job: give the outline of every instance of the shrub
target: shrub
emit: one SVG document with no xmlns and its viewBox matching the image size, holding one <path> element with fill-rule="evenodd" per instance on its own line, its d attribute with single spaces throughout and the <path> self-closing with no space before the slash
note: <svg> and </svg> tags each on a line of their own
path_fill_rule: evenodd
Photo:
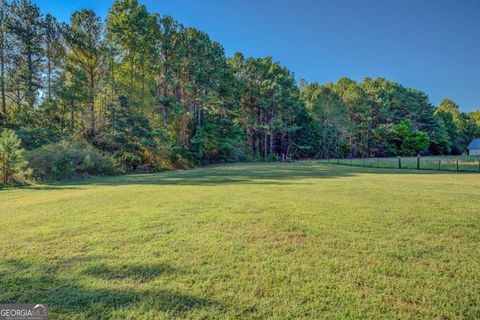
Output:
<svg viewBox="0 0 480 320">
<path fill-rule="evenodd" d="M 15 133 L 14 131 L 6 129 L 0 132 L 0 174 L 1 182 L 6 186 L 10 185 L 14 182 L 21 183 L 26 183 L 30 177 L 31 171 L 28 167 L 28 162 L 24 159 L 23 154 L 24 150 L 20 147 L 21 141 Z"/>
<path fill-rule="evenodd" d="M 412 156 L 417 155 L 423 151 L 427 150 L 430 144 L 430 140 L 428 134 L 424 132 L 420 131 L 413 131 L 410 121 L 406 120 L 402 120 L 399 124 L 395 125 L 392 130 L 391 137 L 392 146 L 396 147 L 390 153 L 396 153 L 400 155 L 407 156 Z"/>
<path fill-rule="evenodd" d="M 116 172 L 112 159 L 104 155 L 99 151 L 86 143 L 63 141 L 62 142 L 45 145 L 39 148 L 26 152 L 25 156 L 33 169 L 33 174 L 36 178 L 44 181 L 55 179 L 61 179 L 94 175 L 110 175 Z"/>
</svg>

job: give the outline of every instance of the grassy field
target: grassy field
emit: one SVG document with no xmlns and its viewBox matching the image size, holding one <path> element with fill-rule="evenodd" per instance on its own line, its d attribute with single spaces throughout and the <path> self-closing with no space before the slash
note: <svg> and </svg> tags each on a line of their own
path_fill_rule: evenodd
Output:
<svg viewBox="0 0 480 320">
<path fill-rule="evenodd" d="M 157 174 L 86 179 L 74 182 L 0 191 L 0 303 L 48 303 L 52 319 L 62 318 L 77 319 L 239 318 L 392 319 L 480 319 L 480 178 L 478 174 L 360 168 L 308 162 L 289 163 L 243 164 Z"/>
</svg>

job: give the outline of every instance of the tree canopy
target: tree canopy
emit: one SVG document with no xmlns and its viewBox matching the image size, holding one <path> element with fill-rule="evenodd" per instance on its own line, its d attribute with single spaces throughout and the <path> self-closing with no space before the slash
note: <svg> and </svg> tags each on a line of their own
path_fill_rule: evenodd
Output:
<svg viewBox="0 0 480 320">
<path fill-rule="evenodd" d="M 446 99 L 436 108 L 424 93 L 381 78 L 367 78 L 360 82 L 344 78 L 335 83 L 320 84 L 315 82 L 297 81 L 293 73 L 270 57 L 246 57 L 240 53 L 227 58 L 222 46 L 200 30 L 184 26 L 173 18 L 152 13 L 136 0 L 116 0 L 104 21 L 91 10 L 85 9 L 74 12 L 68 23 L 59 23 L 52 14 L 44 14 L 31 0 L 0 1 L 0 21 L 0 129 L 12 129 L 20 137 L 24 148 L 46 150 L 46 145 L 74 145 L 62 141 L 80 141 L 112 160 L 118 170 L 125 172 L 137 170 L 158 170 L 233 161 L 302 159 L 306 158 L 396 156 L 423 154 L 463 154 L 471 138 L 480 136 L 480 111 L 464 114 L 453 100 Z"/>
</svg>

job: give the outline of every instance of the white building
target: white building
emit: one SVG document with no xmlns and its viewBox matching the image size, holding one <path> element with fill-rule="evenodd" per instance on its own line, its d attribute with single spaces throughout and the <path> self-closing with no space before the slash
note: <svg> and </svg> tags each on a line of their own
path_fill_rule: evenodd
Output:
<svg viewBox="0 0 480 320">
<path fill-rule="evenodd" d="M 480 155 L 480 139 L 475 139 L 469 144 L 468 148 L 469 152 L 469 155 Z"/>
</svg>

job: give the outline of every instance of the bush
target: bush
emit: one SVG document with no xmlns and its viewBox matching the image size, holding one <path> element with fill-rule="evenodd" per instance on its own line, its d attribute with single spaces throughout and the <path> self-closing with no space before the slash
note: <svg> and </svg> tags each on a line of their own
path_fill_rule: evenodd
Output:
<svg viewBox="0 0 480 320">
<path fill-rule="evenodd" d="M 45 181 L 55 179 L 63 179 L 77 177 L 81 177 L 93 175 L 110 175 L 116 172 L 112 159 L 104 155 L 99 151 L 86 143 L 66 141 L 45 145 L 39 148 L 26 152 L 25 156 L 33 170 L 33 174 L 35 178 Z"/>
<path fill-rule="evenodd" d="M 28 163 L 24 158 L 23 154 L 24 150 L 20 148 L 21 141 L 15 133 L 14 131 L 6 129 L 0 132 L 0 183 L 6 186 L 11 185 L 13 182 L 22 184 L 28 182 L 31 172 L 31 171 L 28 167 Z"/>
</svg>

